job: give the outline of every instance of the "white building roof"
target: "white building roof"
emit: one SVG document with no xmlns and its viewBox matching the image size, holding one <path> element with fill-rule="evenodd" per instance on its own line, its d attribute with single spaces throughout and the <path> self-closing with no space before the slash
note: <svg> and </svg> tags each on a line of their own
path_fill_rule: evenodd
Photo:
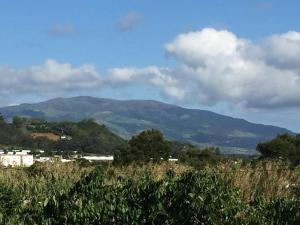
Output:
<svg viewBox="0 0 300 225">
<path fill-rule="evenodd" d="M 83 158 L 90 161 L 112 161 L 114 160 L 114 156 L 85 156 L 81 157 Z"/>
</svg>

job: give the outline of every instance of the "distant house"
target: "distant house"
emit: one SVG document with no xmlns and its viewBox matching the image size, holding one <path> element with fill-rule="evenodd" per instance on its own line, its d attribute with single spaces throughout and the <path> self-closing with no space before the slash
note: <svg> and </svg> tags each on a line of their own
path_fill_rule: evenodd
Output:
<svg viewBox="0 0 300 225">
<path fill-rule="evenodd" d="M 33 165 L 34 161 L 33 159 L 33 155 L 28 154 L 25 152 L 10 152 L 6 153 L 0 153 L 0 163 L 1 165 L 6 167 L 11 166 L 29 167 L 29 166 Z"/>
<path fill-rule="evenodd" d="M 179 160 L 176 158 L 169 158 L 168 161 L 173 162 L 177 162 Z"/>
<path fill-rule="evenodd" d="M 33 132 L 35 133 L 31 133 L 31 137 L 35 139 L 36 138 L 43 137 L 48 139 L 52 141 L 56 141 L 60 140 L 60 136 L 53 133 L 47 132 L 48 133 Z"/>
<path fill-rule="evenodd" d="M 43 163 L 51 160 L 51 158 L 49 157 L 38 157 L 40 158 L 35 158 L 34 161 Z"/>
<path fill-rule="evenodd" d="M 64 163 L 74 162 L 74 160 L 68 159 L 61 159 L 61 162 Z"/>
<path fill-rule="evenodd" d="M 112 161 L 114 160 L 114 156 L 83 156 L 82 158 L 87 160 L 91 162 L 94 161 Z"/>
<path fill-rule="evenodd" d="M 72 137 L 67 135 L 63 135 L 59 138 L 62 140 L 68 140 L 68 141 L 72 140 Z"/>
</svg>

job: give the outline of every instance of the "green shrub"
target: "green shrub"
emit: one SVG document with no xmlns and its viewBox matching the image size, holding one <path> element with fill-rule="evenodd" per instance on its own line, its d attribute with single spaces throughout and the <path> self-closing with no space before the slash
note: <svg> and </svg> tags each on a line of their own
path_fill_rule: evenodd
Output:
<svg viewBox="0 0 300 225">
<path fill-rule="evenodd" d="M 19 197 L 18 193 L 11 188 L 4 185 L 5 184 L 0 184 L 0 223 L 2 224 L 6 224 L 10 222 L 8 221 L 13 221 L 14 219 L 19 217 L 18 214 L 20 210 L 22 201 L 21 200 Z"/>
<path fill-rule="evenodd" d="M 180 224 L 184 225 L 193 224 L 239 224 L 244 218 L 244 212 L 247 208 L 245 203 L 240 199 L 238 190 L 228 186 L 217 176 L 195 171 L 184 174 L 181 178 L 177 179 L 171 173 L 162 180 L 155 181 L 146 175 L 142 176 L 138 179 L 133 179 L 129 178 L 119 180 L 116 184 L 110 185 L 106 185 L 100 169 L 96 169 L 91 174 L 80 181 L 67 194 L 53 198 L 45 208 L 46 221 L 56 224 L 131 224 Z"/>
</svg>

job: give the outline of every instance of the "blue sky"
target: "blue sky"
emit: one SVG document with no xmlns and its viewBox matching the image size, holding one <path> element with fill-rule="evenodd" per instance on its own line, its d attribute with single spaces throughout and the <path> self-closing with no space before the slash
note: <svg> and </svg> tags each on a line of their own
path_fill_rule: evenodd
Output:
<svg viewBox="0 0 300 225">
<path fill-rule="evenodd" d="M 178 34 L 183 32 L 200 29 L 206 27 L 226 28 L 240 36 L 252 39 L 258 39 L 274 33 L 281 33 L 291 30 L 300 30 L 299 22 L 300 4 L 296 1 L 270 1 L 266 2 L 258 1 L 217 0 L 209 1 L 187 0 L 183 1 L 177 0 L 152 1 L 142 0 L 127 0 L 123 1 L 109 0 L 90 0 L 86 1 L 74 0 L 53 0 L 49 1 L 29 0 L 24 1 L 14 0 L 7 1 L 2 0 L 0 10 L 0 47 L 1 51 L 0 60 L 3 64 L 22 66 L 41 63 L 47 58 L 54 58 L 60 61 L 66 61 L 78 65 L 85 63 L 95 63 L 99 69 L 132 65 L 139 66 L 145 66 L 154 64 L 163 65 L 170 63 L 164 56 L 162 45 L 172 39 Z M 119 32 L 116 23 L 129 12 L 137 12 L 142 16 L 136 27 L 129 32 Z M 73 26 L 77 33 L 72 36 L 56 38 L 49 35 L 49 30 L 56 25 L 68 25 Z"/>
<path fill-rule="evenodd" d="M 208 1 L 190 0 L 181 1 L 177 0 L 152 1 L 146 0 L 89 0 L 85 1 L 75 0 L 53 0 L 49 1 L 31 0 L 22 1 L 12 0 L 8 1 L 0 0 L 0 74 L 0 95 L 0 105 L 8 105 L 24 102 L 34 102 L 60 96 L 90 95 L 124 99 L 132 98 L 145 99 L 154 99 L 195 108 L 202 108 L 225 114 L 244 118 L 254 122 L 278 125 L 299 131 L 300 97 L 292 97 L 297 95 L 299 68 L 296 66 L 299 40 L 298 39 L 300 7 L 299 1 L 262 1 L 212 0 Z M 251 65 L 246 65 L 240 74 L 252 74 L 246 80 L 234 79 L 241 70 L 221 67 L 217 70 L 209 67 L 213 63 L 223 62 L 224 56 L 237 64 L 251 61 Z M 263 92 L 264 84 L 257 86 L 256 80 L 267 73 L 276 74 L 268 80 L 274 85 L 267 86 L 268 90 L 276 90 L 280 82 L 291 81 L 282 88 L 293 90 L 291 94 L 268 91 Z M 208 55 L 203 46 L 210 43 L 212 37 L 228 40 L 224 45 L 224 51 Z M 197 43 L 201 42 L 196 53 L 188 47 L 193 46 L 191 39 Z M 234 44 L 234 53 L 227 54 L 226 45 Z M 225 82 L 222 92 L 212 83 Z M 282 46 L 271 54 L 268 49 L 273 50 L 272 46 Z M 184 35 L 183 43 L 177 40 L 179 34 Z M 223 75 L 228 72 L 228 80 L 219 77 Z M 187 58 L 193 54 L 197 54 L 197 58 Z M 229 92 L 225 88 L 230 88 L 235 91 Z M 268 64 L 263 69 L 260 64 Z M 236 53 L 243 59 L 237 59 Z M 293 41 L 292 47 L 287 44 Z M 239 48 L 245 48 L 241 53 Z"/>
</svg>

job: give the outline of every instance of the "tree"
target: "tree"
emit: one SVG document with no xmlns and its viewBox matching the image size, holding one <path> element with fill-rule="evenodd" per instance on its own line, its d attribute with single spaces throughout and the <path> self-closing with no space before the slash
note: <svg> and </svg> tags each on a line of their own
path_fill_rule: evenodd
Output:
<svg viewBox="0 0 300 225">
<path fill-rule="evenodd" d="M 1 124 L 5 123 L 5 119 L 3 115 L 2 114 L 1 112 L 0 114 L 0 124 Z"/>
<path fill-rule="evenodd" d="M 114 156 L 114 163 L 119 164 L 129 164 L 133 162 L 141 162 L 145 161 L 144 157 L 144 153 L 140 151 L 137 151 L 137 149 L 129 147 L 131 146 L 129 145 L 124 145 L 126 146 L 121 146 Z"/>
<path fill-rule="evenodd" d="M 141 132 L 138 136 L 133 136 L 129 142 L 128 141 L 128 146 L 123 147 L 119 151 L 115 156 L 117 162 L 128 163 L 135 161 L 143 162 L 147 162 L 151 160 L 153 161 L 168 160 L 171 150 L 171 143 L 164 139 L 162 133 L 158 130 L 152 129 Z"/>
<path fill-rule="evenodd" d="M 293 161 L 298 161 L 300 158 L 300 135 L 294 136 L 287 134 L 281 134 L 283 135 L 278 135 L 275 139 L 263 143 L 259 143 L 257 146 L 257 151 L 259 151 L 262 155 L 262 157 L 275 158 L 281 157 L 284 158 L 289 159 Z"/>
<path fill-rule="evenodd" d="M 14 120 L 12 121 L 14 126 L 18 128 L 20 128 L 25 122 L 26 124 L 27 119 L 23 117 L 16 116 L 12 119 Z"/>
<path fill-rule="evenodd" d="M 129 143 L 132 149 L 143 152 L 144 156 L 148 159 L 152 159 L 156 161 L 160 160 L 161 158 L 165 159 L 165 160 L 169 158 L 170 150 L 171 152 L 171 147 L 169 142 L 165 140 L 162 134 L 159 130 L 151 129 L 152 130 L 147 130 L 142 132 L 138 135 L 137 136 L 133 136 Z"/>
<path fill-rule="evenodd" d="M 180 159 L 182 161 L 191 165 L 196 168 L 202 168 L 208 164 L 214 164 L 220 160 L 221 160 L 219 148 L 211 147 L 209 147 L 202 149 L 198 147 L 195 146 L 189 149 L 185 152 L 184 153 Z"/>
</svg>

